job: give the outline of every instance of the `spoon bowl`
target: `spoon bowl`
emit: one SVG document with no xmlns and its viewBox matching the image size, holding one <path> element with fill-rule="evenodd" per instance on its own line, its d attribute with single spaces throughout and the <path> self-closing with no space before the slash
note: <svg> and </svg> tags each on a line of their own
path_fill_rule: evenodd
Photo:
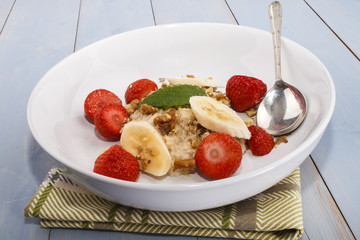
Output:
<svg viewBox="0 0 360 240">
<path fill-rule="evenodd" d="M 286 135 L 298 128 L 305 118 L 307 111 L 307 102 L 305 97 L 298 89 L 282 80 L 281 73 L 281 31 L 282 9 L 281 5 L 279 1 L 274 1 L 269 6 L 269 13 L 272 30 L 273 42 L 274 47 L 275 67 L 276 81 L 274 85 L 266 94 L 264 98 L 258 107 L 256 118 L 256 123 L 270 134 L 274 136 Z"/>
<path fill-rule="evenodd" d="M 270 134 L 274 136 L 286 135 L 297 129 L 304 119 L 306 114 L 307 107 L 307 103 L 305 98 L 301 92 L 296 88 L 289 84 L 279 79 L 275 84 L 267 93 L 260 105 L 259 104 L 257 115 L 257 125 L 263 128 Z"/>
</svg>

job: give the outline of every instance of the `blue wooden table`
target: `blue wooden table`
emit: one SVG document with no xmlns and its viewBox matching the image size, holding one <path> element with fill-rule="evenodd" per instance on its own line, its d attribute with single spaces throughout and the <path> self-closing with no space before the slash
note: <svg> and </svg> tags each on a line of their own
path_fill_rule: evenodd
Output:
<svg viewBox="0 0 360 240">
<path fill-rule="evenodd" d="M 33 88 L 41 77 L 59 61 L 73 52 L 100 39 L 122 32 L 143 27 L 172 23 L 187 22 L 214 22 L 244 25 L 270 31 L 267 8 L 270 1 L 256 0 L 141 0 L 0 0 L 0 7 L 0 203 L 0 239 L 179 239 L 198 239 L 193 237 L 165 236 L 103 231 L 52 229 L 40 228 L 37 219 L 24 219 L 23 212 L 24 207 L 33 195 L 46 174 L 53 165 L 53 160 L 44 152 L 31 135 L 26 118 L 27 101 Z M 360 130 L 360 109 L 359 105 L 360 79 L 360 2 L 356 0 L 339 1 L 335 0 L 286 0 L 282 1 L 284 17 L 282 31 L 284 36 L 293 40 L 310 50 L 327 66 L 334 80 L 337 93 L 337 100 L 334 115 L 320 143 L 301 166 L 303 212 L 305 232 L 302 239 L 351 239 L 360 238 Z"/>
</svg>

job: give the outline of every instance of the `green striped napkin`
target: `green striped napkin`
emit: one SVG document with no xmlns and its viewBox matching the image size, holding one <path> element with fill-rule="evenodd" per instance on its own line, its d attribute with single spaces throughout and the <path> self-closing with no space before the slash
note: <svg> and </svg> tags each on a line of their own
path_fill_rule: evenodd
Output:
<svg viewBox="0 0 360 240">
<path fill-rule="evenodd" d="M 178 235 L 199 236 L 250 239 L 297 239 L 303 234 L 302 210 L 300 188 L 300 170 L 296 169 L 291 175 L 267 190 L 251 198 L 232 204 L 208 210 L 185 212 L 161 212 L 137 209 L 120 205 L 97 196 L 89 192 L 75 183 L 54 166 L 50 171 L 35 195 L 25 208 L 25 217 L 41 218 L 41 227 L 58 228 L 79 228 L 105 230 L 135 232 Z"/>
</svg>

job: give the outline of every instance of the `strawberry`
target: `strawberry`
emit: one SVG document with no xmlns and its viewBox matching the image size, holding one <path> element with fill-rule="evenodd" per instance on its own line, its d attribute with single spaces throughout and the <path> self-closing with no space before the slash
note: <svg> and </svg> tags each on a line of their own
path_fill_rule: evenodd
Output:
<svg viewBox="0 0 360 240">
<path fill-rule="evenodd" d="M 128 152 L 119 145 L 113 145 L 107 150 L 98 157 L 95 162 L 93 172 L 110 177 L 123 180 L 135 182 L 139 175 L 139 164 L 136 158 L 132 154 Z"/>
<path fill-rule="evenodd" d="M 233 75 L 228 81 L 226 87 L 226 94 L 228 98 L 229 98 L 234 109 L 239 112 L 247 110 L 257 105 L 264 97 L 267 90 L 267 85 L 260 80 L 256 78 L 247 76 L 239 75 Z"/>
<path fill-rule="evenodd" d="M 232 137 L 228 134 L 224 133 L 212 133 L 202 140 L 196 151 L 195 156 L 196 164 L 200 172 L 209 177 L 216 179 L 220 179 L 224 178 L 229 177 L 236 172 L 240 165 L 242 158 L 242 149 L 240 144 Z"/>
<path fill-rule="evenodd" d="M 101 135 L 106 138 L 110 140 L 117 140 L 119 139 L 121 134 L 120 131 L 124 123 L 124 120 L 129 117 L 129 116 L 126 110 L 122 105 L 116 104 L 109 104 L 102 108 L 95 116 L 94 122 L 96 128 L 100 134 Z"/>
<path fill-rule="evenodd" d="M 265 131 L 265 130 L 258 126 L 253 125 L 248 128 L 251 133 L 251 137 L 248 141 L 248 146 L 250 149 L 253 155 L 258 156 L 262 156 L 267 154 L 270 153 L 274 146 L 274 140 L 272 136 Z"/>
<path fill-rule="evenodd" d="M 98 111 L 104 106 L 108 104 L 118 104 L 122 105 L 122 102 L 120 98 L 110 91 L 109 91 L 105 89 L 98 89 L 93 91 L 89 94 L 85 100 L 84 104 L 84 108 L 86 116 L 91 120 L 94 121 L 95 116 Z"/>
<path fill-rule="evenodd" d="M 148 79 L 140 79 L 130 84 L 127 89 L 125 93 L 125 100 L 128 105 L 132 100 L 137 99 L 140 101 L 152 92 L 157 90 L 158 88 L 155 82 L 152 81 Z"/>
</svg>

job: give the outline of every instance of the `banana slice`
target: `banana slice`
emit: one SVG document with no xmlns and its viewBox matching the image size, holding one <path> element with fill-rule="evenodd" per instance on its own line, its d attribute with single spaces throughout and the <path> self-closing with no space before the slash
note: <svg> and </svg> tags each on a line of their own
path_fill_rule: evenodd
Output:
<svg viewBox="0 0 360 240">
<path fill-rule="evenodd" d="M 212 78 L 208 77 L 209 78 L 190 77 L 178 77 L 176 78 L 169 78 L 167 79 L 170 85 L 186 84 L 191 85 L 199 86 L 216 87 L 224 87 L 217 82 L 217 81 Z"/>
<path fill-rule="evenodd" d="M 166 145 L 163 140 L 161 136 L 155 128 L 149 122 L 145 121 L 138 121 L 134 120 L 124 125 L 121 136 L 120 143 L 123 148 L 135 156 L 139 161 L 140 165 L 140 169 L 146 172 L 155 176 L 161 176 L 166 175 L 170 168 L 172 164 L 172 160 Z"/>
<path fill-rule="evenodd" d="M 226 133 L 234 137 L 249 139 L 251 134 L 244 122 L 238 115 L 234 110 L 224 104 L 219 102 L 211 97 L 203 96 L 194 96 L 190 98 L 190 105 L 193 112 L 198 122 L 204 127 L 216 132 Z"/>
</svg>

